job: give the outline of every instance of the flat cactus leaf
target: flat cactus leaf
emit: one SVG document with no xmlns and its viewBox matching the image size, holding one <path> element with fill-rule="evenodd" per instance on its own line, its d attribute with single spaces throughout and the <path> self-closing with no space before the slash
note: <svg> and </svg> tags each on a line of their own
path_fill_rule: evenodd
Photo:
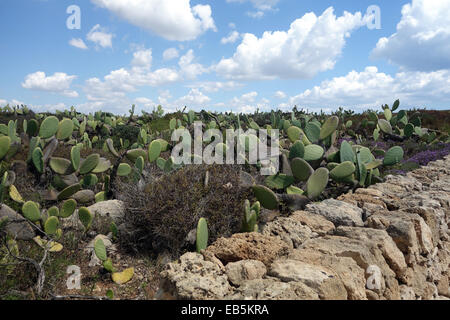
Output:
<svg viewBox="0 0 450 320">
<path fill-rule="evenodd" d="M 112 279 L 115 283 L 120 285 L 128 282 L 133 278 L 134 274 L 134 268 L 131 267 L 131 268 L 126 269 L 120 273 L 116 272 L 111 274 Z"/>
<path fill-rule="evenodd" d="M 72 136 L 74 125 L 72 120 L 68 119 L 64 119 L 60 121 L 58 126 L 58 130 L 56 134 L 56 138 L 59 140 L 65 140 Z"/>
<path fill-rule="evenodd" d="M 41 149 L 36 147 L 32 153 L 32 161 L 36 169 L 39 173 L 43 173 L 44 169 L 43 153 Z"/>
<path fill-rule="evenodd" d="M 77 204 L 76 200 L 72 199 L 71 199 L 64 201 L 64 202 L 60 211 L 60 214 L 59 214 L 61 218 L 67 218 L 71 216 L 74 212 L 77 206 Z"/>
<path fill-rule="evenodd" d="M 395 146 L 388 150 L 384 156 L 383 165 L 387 166 L 391 166 L 396 164 L 403 160 L 404 153 L 403 149 L 399 146 Z"/>
<path fill-rule="evenodd" d="M 265 180 L 265 185 L 270 188 L 280 190 L 284 189 L 288 187 L 294 183 L 294 177 L 284 174 L 278 174 L 276 175 L 268 176 Z"/>
<path fill-rule="evenodd" d="M 56 234 L 59 225 L 59 221 L 57 217 L 55 216 L 50 216 L 46 221 L 44 227 L 44 229 L 47 234 L 52 235 Z"/>
<path fill-rule="evenodd" d="M 340 162 L 342 163 L 348 161 L 355 163 L 356 159 L 356 156 L 351 145 L 346 141 L 343 141 L 340 148 Z"/>
<path fill-rule="evenodd" d="M 102 173 L 103 173 L 110 169 L 112 166 L 110 161 L 104 158 L 100 158 L 98 163 L 97 165 L 91 172 L 95 174 Z"/>
<path fill-rule="evenodd" d="M 207 222 L 205 218 L 200 218 L 198 222 L 196 234 L 196 249 L 200 254 L 200 251 L 206 249 L 208 244 L 208 229 Z"/>
<path fill-rule="evenodd" d="M 156 139 L 158 140 L 154 140 L 159 142 L 161 146 L 161 152 L 164 152 L 168 150 L 169 146 L 169 144 L 166 140 L 162 139 Z"/>
<path fill-rule="evenodd" d="M 356 168 L 353 162 L 349 161 L 346 161 L 340 164 L 332 170 L 331 169 L 330 176 L 334 181 L 339 181 L 351 175 L 355 172 Z"/>
<path fill-rule="evenodd" d="M 305 147 L 305 151 L 303 159 L 306 161 L 315 161 L 319 160 L 323 157 L 324 153 L 324 149 L 321 146 L 312 144 Z"/>
<path fill-rule="evenodd" d="M 127 159 L 134 163 L 138 157 L 142 156 L 144 159 L 148 159 L 148 151 L 147 153 L 144 149 L 136 148 L 138 149 L 133 149 L 128 151 L 126 154 Z"/>
<path fill-rule="evenodd" d="M 151 142 L 148 148 L 148 160 L 149 162 L 153 162 L 157 160 L 161 153 L 161 144 L 159 141 L 155 140 Z"/>
<path fill-rule="evenodd" d="M 304 145 L 302 141 L 297 141 L 291 146 L 289 154 L 289 159 L 299 158 L 303 158 L 304 156 L 305 149 Z"/>
<path fill-rule="evenodd" d="M 52 157 L 49 162 L 50 168 L 56 173 L 62 175 L 68 175 L 74 172 L 73 167 L 71 161 L 68 160 L 64 158 Z"/>
<path fill-rule="evenodd" d="M 300 138 L 303 133 L 303 131 L 299 128 L 295 126 L 291 126 L 291 127 L 287 129 L 287 135 L 291 142 L 293 143 L 300 139 Z"/>
<path fill-rule="evenodd" d="M 273 210 L 278 208 L 279 202 L 277 195 L 271 190 L 268 188 L 264 186 L 258 185 L 256 185 L 252 187 L 253 193 L 254 191 L 255 196 L 263 207 L 270 210 Z"/>
<path fill-rule="evenodd" d="M 58 130 L 59 122 L 58 118 L 54 116 L 49 116 L 43 120 L 40 127 L 39 136 L 44 139 L 47 139 L 55 135 Z"/>
<path fill-rule="evenodd" d="M 8 152 L 10 148 L 11 142 L 11 141 L 10 137 L 6 136 L 2 136 L 4 137 L 0 137 L 0 160 L 3 159 Z"/>
<path fill-rule="evenodd" d="M 387 134 L 392 134 L 393 132 L 391 124 L 386 120 L 384 119 L 379 119 L 378 122 L 378 124 L 381 130 L 382 131 Z"/>
<path fill-rule="evenodd" d="M 72 166 L 75 171 L 79 170 L 81 158 L 80 151 L 80 146 L 74 146 L 71 148 L 71 152 L 70 154 Z"/>
<path fill-rule="evenodd" d="M 287 193 L 287 194 L 292 195 L 294 194 L 303 195 L 305 192 L 301 189 L 295 186 L 291 186 L 286 189 Z"/>
<path fill-rule="evenodd" d="M 98 193 L 95 196 L 95 201 L 96 203 L 100 202 L 105 201 L 107 200 L 107 196 L 105 191 L 102 191 Z"/>
<path fill-rule="evenodd" d="M 311 175 L 307 182 L 307 193 L 308 197 L 312 200 L 318 198 L 322 193 L 325 189 L 328 183 L 329 176 L 329 172 L 328 169 L 324 168 L 319 168 Z"/>
<path fill-rule="evenodd" d="M 80 182 L 84 188 L 87 188 L 95 186 L 98 182 L 98 177 L 94 174 L 88 174 L 83 177 L 83 178 Z"/>
<path fill-rule="evenodd" d="M 118 168 L 117 173 L 118 176 L 128 176 L 130 174 L 132 170 L 131 166 L 126 163 L 121 163 Z"/>
<path fill-rule="evenodd" d="M 41 218 L 41 214 L 37 204 L 35 202 L 31 201 L 28 201 L 24 203 L 22 207 L 22 212 L 24 216 L 24 217 L 33 222 L 37 222 Z"/>
<path fill-rule="evenodd" d="M 107 255 L 106 248 L 103 241 L 99 236 L 95 241 L 94 244 L 94 250 L 95 254 L 99 260 L 103 261 L 102 262 L 107 260 Z"/>
<path fill-rule="evenodd" d="M 332 116 L 328 118 L 322 126 L 320 132 L 320 137 L 319 135 L 320 140 L 324 140 L 330 136 L 335 132 L 338 127 L 339 123 L 339 118 L 336 116 Z M 347 128 L 351 127 L 352 124 L 350 120 L 346 123 Z"/>
<path fill-rule="evenodd" d="M 53 216 L 58 217 L 59 215 L 59 211 L 58 207 L 54 206 L 50 208 L 47 211 L 48 216 Z"/>
<path fill-rule="evenodd" d="M 320 137 L 321 128 L 317 123 L 313 122 L 308 122 L 305 127 L 304 131 L 306 135 L 310 142 L 314 143 L 318 142 L 318 141 Z"/>
<path fill-rule="evenodd" d="M 294 176 L 297 180 L 302 181 L 307 181 L 308 179 L 314 171 L 310 164 L 303 159 L 299 158 L 296 158 L 292 160 L 291 165 L 291 169 Z"/>
<path fill-rule="evenodd" d="M 57 197 L 58 201 L 65 200 L 67 199 L 77 192 L 81 189 L 81 185 L 82 184 L 78 183 L 67 187 L 60 192 Z"/>
<path fill-rule="evenodd" d="M 22 197 L 17 189 L 14 185 L 11 185 L 10 187 L 9 194 L 10 198 L 14 201 L 20 204 L 24 203 L 24 201 Z"/>
<path fill-rule="evenodd" d="M 91 212 L 85 207 L 81 207 L 78 211 L 79 220 L 80 220 L 86 230 L 88 230 L 89 229 L 91 225 L 93 220 L 93 216 Z"/>
<path fill-rule="evenodd" d="M 81 164 L 79 170 L 80 174 L 84 175 L 89 173 L 96 168 L 99 163 L 100 159 L 100 155 L 98 154 L 90 154 Z"/>
</svg>

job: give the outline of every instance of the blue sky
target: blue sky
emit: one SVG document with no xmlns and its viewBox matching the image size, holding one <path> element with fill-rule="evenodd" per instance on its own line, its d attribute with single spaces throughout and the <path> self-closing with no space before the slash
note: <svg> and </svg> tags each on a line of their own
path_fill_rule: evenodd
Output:
<svg viewBox="0 0 450 320">
<path fill-rule="evenodd" d="M 341 106 L 356 110 L 375 108 L 400 98 L 403 107 L 426 107 L 430 109 L 450 109 L 450 0 L 431 0 L 389 1 L 385 0 L 337 1 L 324 0 L 308 1 L 280 0 L 80 0 L 1 0 L 0 5 L 0 105 L 23 103 L 38 111 L 68 108 L 73 105 L 80 111 L 89 112 L 100 110 L 126 114 L 131 104 L 136 104 L 137 109 L 149 111 L 159 103 L 168 111 L 180 110 L 186 105 L 189 109 L 244 112 L 275 109 L 289 110 L 295 105 L 312 110 L 332 110 Z M 69 29 L 66 22 L 71 15 L 66 12 L 71 4 L 80 7 L 80 29 Z M 380 9 L 380 29 L 369 28 L 368 24 L 378 21 L 367 9 L 374 4 Z"/>
</svg>

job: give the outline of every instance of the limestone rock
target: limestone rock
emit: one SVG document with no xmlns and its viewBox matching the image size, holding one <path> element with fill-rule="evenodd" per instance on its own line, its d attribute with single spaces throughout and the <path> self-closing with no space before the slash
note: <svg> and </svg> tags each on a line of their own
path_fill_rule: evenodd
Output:
<svg viewBox="0 0 450 320">
<path fill-rule="evenodd" d="M 18 240 L 31 240 L 35 237 L 35 233 L 33 229 L 27 221 L 23 216 L 15 212 L 15 211 L 5 204 L 0 204 L 0 221 L 5 217 L 8 221 L 6 227 L 6 232 L 14 237 Z"/>
<path fill-rule="evenodd" d="M 199 300 L 212 299 L 222 299 L 230 293 L 231 289 L 226 274 L 215 264 L 208 261 L 204 261 L 203 255 L 196 253 L 187 253 L 180 257 L 179 262 L 167 264 L 165 270 L 161 272 L 161 287 L 163 291 L 177 299 Z"/>
<path fill-rule="evenodd" d="M 331 234 L 334 232 L 335 228 L 334 224 L 330 221 L 324 218 L 323 216 L 304 211 L 296 211 L 289 217 L 294 220 L 295 220 L 308 227 L 314 232 L 322 236 L 327 234 Z"/>
<path fill-rule="evenodd" d="M 301 282 L 318 292 L 320 298 L 328 300 L 331 299 L 335 299 L 342 300 L 347 299 L 347 292 L 342 282 L 332 270 L 321 266 L 305 263 L 301 261 L 288 259 L 281 259 L 275 261 L 271 266 L 268 274 L 275 277 L 285 282 Z"/>
<path fill-rule="evenodd" d="M 313 233 L 309 227 L 303 225 L 296 220 L 289 218 L 280 218 L 276 220 L 265 225 L 262 234 L 264 235 L 277 237 L 289 245 L 290 248 L 297 248 L 304 242 L 312 237 L 313 237 Z"/>
<path fill-rule="evenodd" d="M 228 263 L 226 267 L 226 273 L 230 282 L 235 285 L 239 286 L 246 281 L 251 280 L 260 279 L 266 274 L 267 270 L 265 266 L 262 262 L 255 260 L 240 260 L 242 261 Z"/>
<path fill-rule="evenodd" d="M 333 199 L 328 199 L 319 203 L 315 203 L 307 205 L 306 211 L 323 216 L 328 220 L 332 222 L 336 226 L 363 226 L 364 224 L 362 220 L 362 210 L 355 206 L 342 201 L 340 201 Z"/>
<path fill-rule="evenodd" d="M 275 259 L 283 255 L 287 254 L 289 246 L 280 239 L 271 236 L 263 235 L 259 233 L 242 233 L 240 234 L 235 234 L 230 238 L 220 238 L 205 250 L 217 258 L 225 265 L 230 262 L 234 262 L 242 260 L 257 260 L 263 262 L 267 267 Z"/>
</svg>

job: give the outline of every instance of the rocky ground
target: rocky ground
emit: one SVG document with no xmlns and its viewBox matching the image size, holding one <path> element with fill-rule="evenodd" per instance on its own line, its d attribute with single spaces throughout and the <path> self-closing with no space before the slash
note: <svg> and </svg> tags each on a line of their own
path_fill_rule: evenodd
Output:
<svg viewBox="0 0 450 320">
<path fill-rule="evenodd" d="M 161 275 L 161 285 L 155 299 L 320 299 L 380 300 L 391 299 L 416 300 L 426 299 L 449 300 L 450 256 L 450 155 L 443 160 L 439 160 L 402 176 L 388 176 L 385 182 L 333 199 L 308 205 L 304 211 L 298 211 L 287 217 L 279 216 L 262 227 L 262 233 L 235 234 L 230 238 L 220 238 L 201 253 L 186 253 L 175 262 L 168 263 Z"/>
<path fill-rule="evenodd" d="M 91 231 L 73 238 L 65 237 L 63 251 L 51 254 L 47 267 L 47 298 L 78 296 L 96 298 L 105 297 L 107 290 L 113 290 L 115 299 L 328 299 L 374 300 L 395 299 L 433 299 L 448 300 L 450 296 L 449 284 L 450 272 L 450 155 L 443 160 L 439 160 L 402 176 L 388 176 L 385 182 L 332 199 L 309 204 L 304 211 L 297 211 L 289 216 L 283 216 L 275 211 L 262 212 L 261 233 L 234 234 L 231 238 L 220 238 L 201 253 L 186 253 L 176 261 L 171 261 L 170 255 L 164 253 L 152 256 L 132 255 L 123 249 L 109 231 L 111 221 L 115 222 L 120 230 L 126 227 L 124 222 L 125 204 L 119 200 L 101 202 L 88 207 L 96 217 Z M 130 282 L 122 285 L 115 284 L 101 266 L 92 249 L 95 237 L 102 237 L 115 267 L 119 270 L 134 266 L 134 276 Z M 24 218 L 4 204 L 0 210 L 0 216 L 7 216 L 17 222 L 8 226 L 21 242 L 21 252 L 33 252 L 37 247 L 31 239 L 36 235 Z M 68 290 L 66 286 L 67 275 L 65 271 L 68 265 L 80 265 L 82 275 L 81 290 Z M 63 220 L 64 234 L 76 234 L 83 230 L 76 212 L 71 218 Z M 33 299 L 32 282 L 20 283 L 23 279 L 19 275 L 16 287 L 24 287 L 21 292 L 13 291 L 22 298 Z M 7 276 L 13 277 L 19 273 L 18 268 Z M 20 272 L 34 273 L 32 268 Z"/>
</svg>

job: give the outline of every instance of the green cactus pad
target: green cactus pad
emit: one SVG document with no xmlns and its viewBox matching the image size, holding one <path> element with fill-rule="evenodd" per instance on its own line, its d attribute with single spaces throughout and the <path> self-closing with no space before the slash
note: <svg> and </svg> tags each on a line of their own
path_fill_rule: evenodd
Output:
<svg viewBox="0 0 450 320">
<path fill-rule="evenodd" d="M 321 146 L 312 144 L 311 145 L 307 145 L 305 148 L 305 151 L 303 159 L 306 161 L 315 161 L 319 160 L 323 157 L 324 153 L 324 149 Z"/>
<path fill-rule="evenodd" d="M 44 139 L 47 139 L 55 135 L 58 130 L 59 122 L 58 118 L 54 116 L 49 116 L 43 120 L 40 127 L 39 136 Z"/>
<path fill-rule="evenodd" d="M 205 218 L 200 218 L 198 222 L 196 236 L 196 249 L 198 253 L 202 250 L 206 249 L 208 244 L 208 229 L 207 222 Z"/>
<path fill-rule="evenodd" d="M 307 181 L 309 177 L 313 174 L 314 170 L 309 163 L 304 160 L 305 159 L 298 158 L 294 158 L 291 163 L 291 169 L 294 176 L 297 180 L 302 181 Z"/>
<path fill-rule="evenodd" d="M 304 131 L 306 135 L 310 142 L 315 143 L 319 140 L 320 136 L 321 128 L 317 123 L 313 122 L 308 122 L 305 127 L 305 129 Z"/>
<path fill-rule="evenodd" d="M 65 200 L 67 199 L 77 192 L 81 189 L 81 184 L 77 183 L 77 184 L 72 185 L 64 189 L 59 193 L 57 197 L 58 201 Z"/>
<path fill-rule="evenodd" d="M 156 139 L 158 140 L 154 140 L 159 142 L 161 146 L 161 152 L 165 152 L 167 151 L 169 147 L 169 143 L 166 140 L 162 139 Z"/>
<path fill-rule="evenodd" d="M 127 159 L 134 163 L 138 157 L 142 156 L 145 159 L 149 158 L 148 157 L 148 152 L 147 152 L 143 149 L 137 148 L 139 149 L 133 149 L 128 151 L 126 154 Z"/>
<path fill-rule="evenodd" d="M 405 126 L 404 131 L 404 135 L 408 138 L 409 138 L 413 135 L 414 131 L 414 125 L 410 123 L 409 123 Z"/>
<path fill-rule="evenodd" d="M 273 191 L 266 187 L 261 185 L 256 185 L 252 187 L 252 188 L 256 198 L 264 208 L 271 210 L 277 209 L 279 204 L 279 201 L 277 196 Z"/>
<path fill-rule="evenodd" d="M 11 141 L 10 137 L 6 136 L 2 136 L 4 137 L 0 137 L 0 160 L 3 159 L 8 152 L 10 148 L 11 142 Z"/>
<path fill-rule="evenodd" d="M 156 162 L 159 169 L 164 170 L 165 165 L 166 161 L 166 160 L 160 157 L 159 157 Z"/>
<path fill-rule="evenodd" d="M 148 148 L 148 158 L 149 162 L 153 162 L 157 160 L 161 153 L 161 145 L 159 141 L 156 140 L 151 142 Z"/>
<path fill-rule="evenodd" d="M 289 154 L 289 159 L 299 158 L 303 158 L 304 156 L 305 149 L 304 145 L 302 141 L 297 141 L 291 146 Z"/>
<path fill-rule="evenodd" d="M 303 133 L 303 131 L 299 128 L 295 126 L 291 126 L 291 127 L 287 129 L 287 135 L 291 142 L 293 143 L 300 139 L 300 138 Z"/>
<path fill-rule="evenodd" d="M 44 230 L 47 234 L 52 235 L 56 234 L 59 225 L 59 221 L 57 217 L 55 216 L 50 216 L 46 221 L 44 226 Z"/>
<path fill-rule="evenodd" d="M 80 166 L 79 171 L 81 175 L 87 174 L 89 173 L 96 168 L 99 163 L 100 159 L 100 155 L 98 154 L 91 154 L 82 162 Z"/>
<path fill-rule="evenodd" d="M 329 176 L 329 172 L 328 169 L 324 168 L 319 168 L 311 175 L 307 182 L 307 184 L 306 189 L 308 197 L 312 200 L 318 198 L 322 193 L 325 189 L 328 183 Z"/>
<path fill-rule="evenodd" d="M 383 165 L 387 166 L 391 166 L 396 164 L 403 160 L 404 153 L 403 149 L 399 146 L 395 146 L 388 150 L 384 156 Z"/>
<path fill-rule="evenodd" d="M 120 176 L 127 176 L 131 173 L 132 169 L 131 166 L 126 163 L 122 163 L 118 165 L 117 175 Z"/>
<path fill-rule="evenodd" d="M 392 117 L 392 113 L 390 109 L 389 108 L 385 108 L 387 109 L 384 109 L 384 114 L 387 121 L 391 121 Z"/>
<path fill-rule="evenodd" d="M 342 163 L 348 161 L 350 161 L 354 163 L 356 160 L 356 156 L 351 145 L 347 141 L 343 141 L 340 147 L 340 162 Z"/>
<path fill-rule="evenodd" d="M 98 177 L 94 174 L 88 174 L 87 176 L 86 174 L 80 182 L 81 183 L 83 187 L 87 188 L 95 186 L 98 182 Z"/>
<path fill-rule="evenodd" d="M 53 216 L 58 217 L 59 215 L 59 211 L 58 207 L 54 206 L 50 208 L 47 211 L 48 216 Z"/>
<path fill-rule="evenodd" d="M 96 203 L 108 200 L 107 195 L 105 191 L 102 191 L 98 193 L 95 196 L 95 201 Z"/>
<path fill-rule="evenodd" d="M 35 202 L 31 201 L 28 201 L 24 203 L 22 207 L 22 212 L 24 216 L 24 217 L 33 222 L 37 222 L 41 217 L 41 214 L 37 204 Z"/>
<path fill-rule="evenodd" d="M 286 189 L 287 193 L 287 194 L 291 195 L 294 194 L 303 195 L 304 193 L 304 191 L 303 190 L 299 188 L 294 186 L 291 186 Z"/>
<path fill-rule="evenodd" d="M 144 170 L 145 162 L 144 158 L 141 156 L 137 158 L 135 164 L 136 169 L 137 169 L 139 174 L 142 174 L 143 170 Z"/>
<path fill-rule="evenodd" d="M 294 183 L 294 177 L 286 175 L 287 174 L 279 174 L 275 175 L 269 176 L 265 179 L 265 185 L 270 188 L 280 190 L 284 189 L 288 187 Z"/>
<path fill-rule="evenodd" d="M 30 119 L 27 124 L 27 129 L 26 131 L 29 136 L 32 137 L 36 136 L 38 132 L 39 126 L 39 125 L 38 121 L 34 119 Z"/>
<path fill-rule="evenodd" d="M 380 128 L 384 133 L 391 134 L 393 133 L 392 127 L 390 123 L 387 120 L 383 119 L 379 119 L 378 122 L 378 124 Z"/>
<path fill-rule="evenodd" d="M 44 169 L 44 164 L 43 155 L 44 157 L 42 150 L 39 148 L 35 148 L 33 152 L 32 153 L 32 161 L 36 169 L 39 173 L 43 173 Z"/>
<path fill-rule="evenodd" d="M 75 210 L 77 206 L 77 204 L 76 200 L 72 199 L 71 199 L 64 201 L 64 202 L 60 211 L 60 217 L 65 218 L 67 218 L 71 216 Z"/>
<path fill-rule="evenodd" d="M 103 173 L 110 169 L 112 166 L 110 161 L 104 158 L 100 158 L 99 161 L 99 162 L 96 167 L 92 170 L 92 173 L 96 173 L 95 174 L 99 173 Z"/>
<path fill-rule="evenodd" d="M 68 160 L 64 158 L 52 157 L 49 162 L 50 167 L 55 173 L 63 175 L 67 175 L 72 173 L 73 169 L 71 161 Z"/>
<path fill-rule="evenodd" d="M 324 140 L 330 136 L 335 132 L 338 127 L 339 123 L 339 118 L 336 116 L 332 116 L 328 118 L 327 118 L 320 131 L 320 140 Z M 350 123 L 348 127 L 351 127 L 352 124 L 350 120 Z"/>
<path fill-rule="evenodd" d="M 103 241 L 99 236 L 95 241 L 94 244 L 94 251 L 97 258 L 103 262 L 107 260 L 107 255 L 106 248 Z"/>
<path fill-rule="evenodd" d="M 177 123 L 175 118 L 172 118 L 169 122 L 169 129 L 171 130 L 175 130 L 176 126 Z"/>
<path fill-rule="evenodd" d="M 332 170 L 331 169 L 330 176 L 334 181 L 339 181 L 351 175 L 355 172 L 356 168 L 353 162 L 349 161 L 346 161 L 340 164 Z"/>
<path fill-rule="evenodd" d="M 74 125 L 72 120 L 70 119 L 64 119 L 59 122 L 57 134 L 56 132 L 56 138 L 59 140 L 64 140 L 72 136 Z"/>
<path fill-rule="evenodd" d="M 89 229 L 91 225 L 93 220 L 93 216 L 91 212 L 85 207 L 81 207 L 78 211 L 78 213 L 79 219 L 87 231 Z"/>
<path fill-rule="evenodd" d="M 81 158 L 80 151 L 80 146 L 74 146 L 71 148 L 71 152 L 70 155 L 72 166 L 75 171 L 79 169 L 80 165 Z"/>
</svg>

